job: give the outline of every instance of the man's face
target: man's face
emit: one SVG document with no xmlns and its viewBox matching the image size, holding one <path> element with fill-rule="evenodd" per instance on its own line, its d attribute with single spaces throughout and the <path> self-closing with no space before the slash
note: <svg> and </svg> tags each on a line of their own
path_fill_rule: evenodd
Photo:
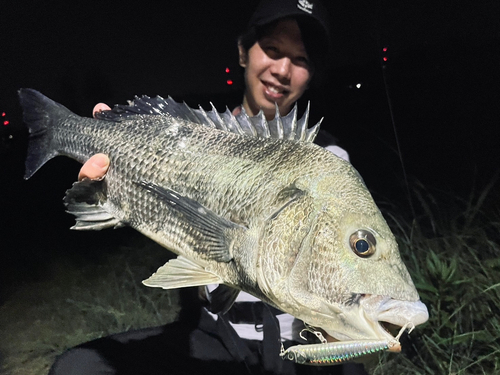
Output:
<svg viewBox="0 0 500 375">
<path fill-rule="evenodd" d="M 273 29 L 250 48 L 247 54 L 240 45 L 240 65 L 245 68 L 245 80 L 246 86 L 243 106 L 249 115 L 256 115 L 261 108 L 268 119 L 274 118 L 276 102 L 279 107 L 282 117 L 290 111 L 293 105 L 302 95 L 307 87 L 312 75 L 308 56 L 301 38 L 301 33 L 296 21 L 292 19 L 280 20 Z"/>
</svg>

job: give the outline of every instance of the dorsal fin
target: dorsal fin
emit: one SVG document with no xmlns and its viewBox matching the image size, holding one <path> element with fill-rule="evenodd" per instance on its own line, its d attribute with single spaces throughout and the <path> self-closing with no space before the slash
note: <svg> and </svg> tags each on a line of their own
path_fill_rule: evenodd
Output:
<svg viewBox="0 0 500 375">
<path fill-rule="evenodd" d="M 179 103 L 170 97 L 164 99 L 159 96 L 152 98 L 145 95 L 141 97 L 137 97 L 127 105 L 115 105 L 113 109 L 97 113 L 95 118 L 118 122 L 126 120 L 138 115 L 161 115 L 168 114 L 174 117 L 198 124 L 241 135 L 254 137 L 293 140 L 308 142 L 312 142 L 318 133 L 321 121 L 311 128 L 308 128 L 309 110 L 310 106 L 309 102 L 305 112 L 301 119 L 297 121 L 297 105 L 285 116 L 280 116 L 277 105 L 275 119 L 267 121 L 262 110 L 255 116 L 249 117 L 243 107 L 238 115 L 234 116 L 228 108 L 220 114 L 212 104 L 212 110 L 206 112 L 201 106 L 197 109 L 190 108 L 186 103 Z"/>
</svg>

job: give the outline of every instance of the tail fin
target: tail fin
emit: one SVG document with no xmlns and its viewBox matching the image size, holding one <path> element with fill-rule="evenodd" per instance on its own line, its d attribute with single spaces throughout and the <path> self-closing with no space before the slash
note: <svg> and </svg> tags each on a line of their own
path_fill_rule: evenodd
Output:
<svg viewBox="0 0 500 375">
<path fill-rule="evenodd" d="M 66 118 L 71 112 L 65 107 L 53 101 L 34 89 L 19 89 L 20 102 L 23 109 L 23 119 L 29 130 L 29 141 L 27 158 L 25 165 L 26 169 L 24 178 L 28 179 L 42 166 L 49 160 L 58 155 L 58 151 L 51 147 L 52 135 L 53 133 L 51 129 L 55 123 L 59 122 Z"/>
</svg>

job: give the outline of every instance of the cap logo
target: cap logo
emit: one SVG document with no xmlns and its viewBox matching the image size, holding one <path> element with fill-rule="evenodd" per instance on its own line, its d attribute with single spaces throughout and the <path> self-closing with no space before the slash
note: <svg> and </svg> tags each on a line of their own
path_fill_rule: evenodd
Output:
<svg viewBox="0 0 500 375">
<path fill-rule="evenodd" d="M 310 2 L 306 0 L 298 0 L 298 2 L 297 7 L 301 10 L 307 13 L 312 14 L 313 8 L 313 3 Z"/>
</svg>

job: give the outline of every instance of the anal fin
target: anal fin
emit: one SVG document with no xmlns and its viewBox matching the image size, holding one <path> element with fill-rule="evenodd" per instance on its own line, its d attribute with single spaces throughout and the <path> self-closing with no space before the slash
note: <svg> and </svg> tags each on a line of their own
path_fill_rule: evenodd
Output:
<svg viewBox="0 0 500 375">
<path fill-rule="evenodd" d="M 164 289 L 173 289 L 183 287 L 190 287 L 221 283 L 224 281 L 217 275 L 207 271 L 200 265 L 182 256 L 178 256 L 176 259 L 172 259 L 157 270 L 157 272 L 152 275 L 147 279 L 143 281 L 143 284 L 149 287 L 160 287 Z"/>
</svg>

